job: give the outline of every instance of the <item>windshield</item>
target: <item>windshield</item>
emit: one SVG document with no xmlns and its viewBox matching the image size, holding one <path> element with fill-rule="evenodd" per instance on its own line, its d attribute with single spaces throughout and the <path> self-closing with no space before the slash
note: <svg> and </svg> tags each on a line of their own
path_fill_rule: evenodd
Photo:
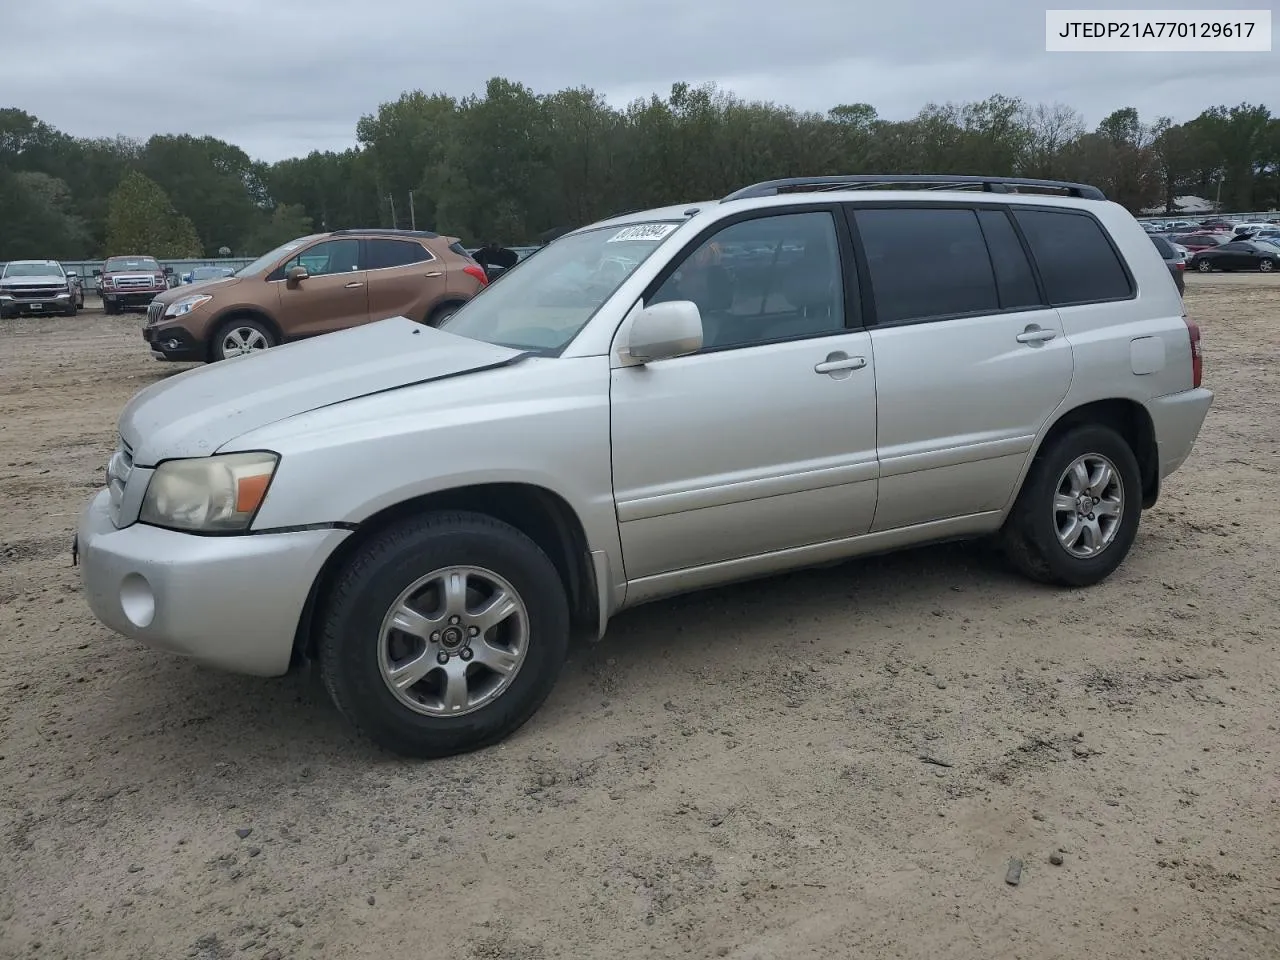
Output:
<svg viewBox="0 0 1280 960">
<path fill-rule="evenodd" d="M 147 257 L 116 257 L 107 259 L 104 266 L 105 272 L 116 272 L 133 271 L 157 273 L 161 272 L 161 268 L 155 259 Z"/>
<path fill-rule="evenodd" d="M 4 267 L 3 278 L 64 276 L 61 266 L 56 263 L 15 263 L 11 262 Z"/>
<path fill-rule="evenodd" d="M 519 349 L 556 354 L 571 342 L 599 308 L 679 225 L 678 220 L 598 228 L 558 238 L 502 275 L 442 324 L 442 328 L 457 335 Z"/>
<path fill-rule="evenodd" d="M 319 235 L 309 235 L 285 243 L 263 255 L 249 264 L 236 271 L 233 276 L 243 278 L 253 276 L 266 270 L 277 262 L 288 253 L 307 243 Z"/>
</svg>

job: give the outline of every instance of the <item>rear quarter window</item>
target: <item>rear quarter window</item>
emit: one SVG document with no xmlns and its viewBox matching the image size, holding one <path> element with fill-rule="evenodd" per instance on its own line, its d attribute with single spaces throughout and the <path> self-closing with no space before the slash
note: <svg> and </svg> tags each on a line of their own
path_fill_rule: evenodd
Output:
<svg viewBox="0 0 1280 960">
<path fill-rule="evenodd" d="M 1055 307 L 1125 299 L 1134 295 L 1133 287 L 1122 261 L 1098 222 L 1086 214 L 1053 210 L 1016 210 L 1015 217 L 1027 240 L 1041 276 L 1049 303 Z"/>
<path fill-rule="evenodd" d="M 472 259 L 471 255 L 463 245 L 458 241 L 449 244 L 448 248 L 451 252 L 468 260 Z"/>
</svg>

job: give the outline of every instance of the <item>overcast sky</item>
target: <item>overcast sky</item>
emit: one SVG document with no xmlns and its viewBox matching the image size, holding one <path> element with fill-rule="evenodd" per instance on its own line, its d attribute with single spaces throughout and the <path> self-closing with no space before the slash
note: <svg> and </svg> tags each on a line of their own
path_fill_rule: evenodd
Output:
<svg viewBox="0 0 1280 960">
<path fill-rule="evenodd" d="M 541 94 L 568 86 L 590 85 L 617 105 L 654 92 L 665 95 L 674 81 L 714 81 L 738 94 L 820 111 L 841 102 L 870 102 L 887 119 L 907 119 L 926 103 L 980 99 L 997 92 L 1036 102 L 1064 102 L 1080 110 L 1091 126 L 1114 108 L 1133 105 L 1147 121 L 1163 114 L 1186 120 L 1210 105 L 1254 102 L 1280 113 L 1280 54 L 1046 54 L 1044 4 L 1018 0 L 901 0 L 872 4 L 848 0 L 548 0 L 498 3 L 396 0 L 12 0 L 4 4 L 3 33 L 12 39 L 41 37 L 41 43 L 6 43 L 0 62 L 0 106 L 19 106 L 72 135 L 103 136 L 188 132 L 218 136 L 265 160 L 351 146 L 357 118 L 411 88 L 466 96 L 495 74 L 525 83 Z M 1229 0 L 1218 7 L 1274 9 L 1278 0 Z M 57 55 L 44 39 L 71 40 L 71 56 Z M 1212 8 L 1215 3 L 1163 1 L 1159 8 Z M 1110 9 L 1157 5 L 1094 3 L 1078 5 Z"/>
</svg>

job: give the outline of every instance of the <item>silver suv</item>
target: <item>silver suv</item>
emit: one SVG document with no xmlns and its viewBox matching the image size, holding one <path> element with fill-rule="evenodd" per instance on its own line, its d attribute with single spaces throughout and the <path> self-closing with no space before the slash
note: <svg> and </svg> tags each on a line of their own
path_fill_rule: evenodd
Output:
<svg viewBox="0 0 1280 960">
<path fill-rule="evenodd" d="M 839 177 L 776 181 L 746 188 L 721 200 L 633 213 L 576 230 L 554 241 L 473 299 L 439 329 L 399 317 L 185 373 L 142 389 L 124 409 L 106 486 L 84 510 L 77 536 L 86 596 L 98 618 L 120 633 L 223 669 L 268 676 L 315 657 L 337 707 L 377 742 L 406 755 L 442 756 L 496 742 L 526 722 L 549 694 L 573 637 L 598 638 L 619 610 L 676 593 L 924 542 L 995 535 L 1018 570 L 1039 581 L 1079 588 L 1107 578 L 1133 545 L 1141 514 L 1190 452 L 1213 398 L 1202 385 L 1199 335 L 1158 252 L 1132 216 L 1088 185 L 956 177 Z"/>
</svg>

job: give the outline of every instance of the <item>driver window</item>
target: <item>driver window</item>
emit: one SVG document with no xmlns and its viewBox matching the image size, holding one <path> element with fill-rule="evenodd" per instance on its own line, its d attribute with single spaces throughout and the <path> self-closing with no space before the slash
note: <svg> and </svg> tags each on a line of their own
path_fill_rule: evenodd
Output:
<svg viewBox="0 0 1280 960">
<path fill-rule="evenodd" d="M 303 251 L 286 263 L 283 268 L 283 273 L 287 274 L 288 270 L 299 265 L 303 266 L 311 277 L 322 276 L 359 270 L 359 239 L 345 239 L 323 241 Z"/>
<path fill-rule="evenodd" d="M 689 299 L 698 305 L 704 324 L 704 351 L 755 345 L 780 340 L 838 332 L 845 328 L 843 287 L 838 243 L 833 216 L 826 210 L 752 218 L 725 227 L 693 250 L 664 282 L 649 303 Z"/>
</svg>

